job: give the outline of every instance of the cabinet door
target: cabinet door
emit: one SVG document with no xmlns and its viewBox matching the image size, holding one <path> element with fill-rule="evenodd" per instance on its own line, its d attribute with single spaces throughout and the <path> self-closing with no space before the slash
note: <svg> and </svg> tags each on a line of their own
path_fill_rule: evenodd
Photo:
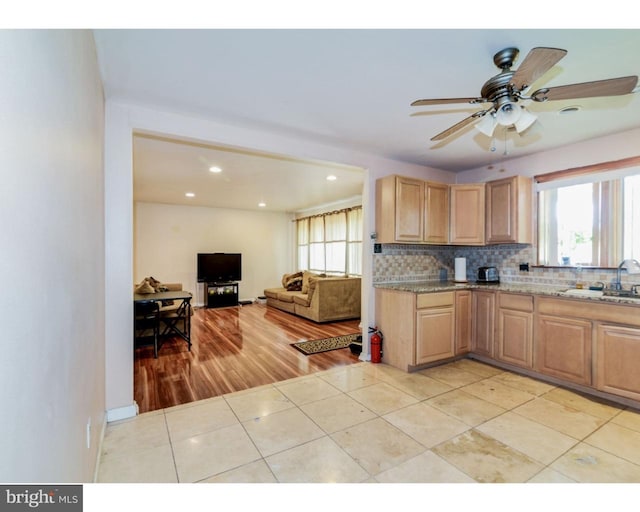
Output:
<svg viewBox="0 0 640 512">
<path fill-rule="evenodd" d="M 423 240 L 424 186 L 424 182 L 420 180 L 402 177 L 396 177 L 395 225 L 395 237 L 396 241 L 414 242 L 419 242 Z"/>
<path fill-rule="evenodd" d="M 595 387 L 599 390 L 612 393 L 640 401 L 640 371 L 638 367 L 640 360 L 640 329 L 614 325 L 598 324 L 596 331 L 597 338 L 595 359 L 596 365 Z"/>
<path fill-rule="evenodd" d="M 506 309 L 501 308 L 498 315 L 497 358 L 502 361 L 527 368 L 532 368 L 533 354 L 532 350 L 533 328 L 533 314 L 529 312 Z"/>
<path fill-rule="evenodd" d="M 450 185 L 450 240 L 451 244 L 460 245 L 483 245 L 485 241 L 485 188 L 484 184 L 471 184 L 469 185 Z"/>
<path fill-rule="evenodd" d="M 454 307 L 448 307 L 446 308 L 430 308 L 417 311 L 416 334 L 416 364 L 422 364 L 444 359 L 454 356 L 454 334 L 455 330 Z"/>
<path fill-rule="evenodd" d="M 415 364 L 415 324 L 416 294 L 394 290 L 376 288 L 375 293 L 375 312 L 376 324 L 384 336 L 382 348 L 383 353 L 382 362 L 405 371 Z"/>
<path fill-rule="evenodd" d="M 584 385 L 591 385 L 591 361 L 592 325 L 590 321 L 570 318 L 541 315 L 538 319 L 537 342 L 535 369 L 542 373 Z"/>
<path fill-rule="evenodd" d="M 455 295 L 455 317 L 456 321 L 455 334 L 455 354 L 457 355 L 469 352 L 471 348 L 472 322 L 472 300 L 470 291 L 466 290 L 464 291 L 457 291 Z"/>
<path fill-rule="evenodd" d="M 475 291 L 472 294 L 473 306 L 472 343 L 472 351 L 481 355 L 493 357 L 495 313 L 495 292 Z"/>
<path fill-rule="evenodd" d="M 486 244 L 497 243 L 532 243 L 532 211 L 533 207 L 532 180 L 521 176 L 516 176 L 486 183 Z"/>
<path fill-rule="evenodd" d="M 425 182 L 425 198 L 424 241 L 428 243 L 439 244 L 447 244 L 449 241 L 449 185 L 431 182 Z"/>
</svg>

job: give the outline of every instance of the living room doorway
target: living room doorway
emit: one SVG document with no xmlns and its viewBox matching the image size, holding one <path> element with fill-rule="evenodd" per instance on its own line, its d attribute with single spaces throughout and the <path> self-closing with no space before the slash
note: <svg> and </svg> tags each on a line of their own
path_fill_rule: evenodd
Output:
<svg viewBox="0 0 640 512">
<path fill-rule="evenodd" d="M 221 145 L 134 132 L 133 143 L 134 222 L 133 273 L 135 284 L 150 276 L 167 283 L 179 283 L 194 296 L 195 313 L 192 319 L 192 354 L 179 343 L 165 342 L 157 360 L 149 360 L 143 348 L 137 351 L 134 366 L 134 396 L 141 412 L 166 407 L 318 371 L 359 361 L 347 348 L 306 357 L 288 345 L 296 341 L 326 338 L 360 332 L 359 320 L 319 324 L 268 308 L 257 301 L 264 289 L 279 285 L 283 274 L 295 271 L 295 212 L 307 214 L 361 205 L 366 171 L 360 168 L 328 162 L 311 161 Z M 204 308 L 204 290 L 196 275 L 196 254 L 200 252 L 236 252 L 242 254 L 243 274 L 239 286 L 239 299 L 247 305 L 215 310 Z M 257 364 L 261 368 L 250 376 L 231 361 L 235 355 L 248 369 Z M 252 361 L 253 357 L 261 353 L 269 363 Z M 269 353 L 281 355 L 273 359 Z"/>
</svg>

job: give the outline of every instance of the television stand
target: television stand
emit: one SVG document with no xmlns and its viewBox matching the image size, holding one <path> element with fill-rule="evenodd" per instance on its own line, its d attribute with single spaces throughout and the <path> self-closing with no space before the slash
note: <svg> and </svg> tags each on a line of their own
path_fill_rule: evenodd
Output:
<svg viewBox="0 0 640 512">
<path fill-rule="evenodd" d="M 206 308 L 212 308 L 229 307 L 238 305 L 239 291 L 237 282 L 205 282 L 205 286 Z"/>
</svg>

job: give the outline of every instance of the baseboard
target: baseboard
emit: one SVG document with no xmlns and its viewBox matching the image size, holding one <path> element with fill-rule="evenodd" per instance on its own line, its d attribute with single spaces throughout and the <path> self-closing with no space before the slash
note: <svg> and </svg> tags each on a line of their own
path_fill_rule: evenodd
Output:
<svg viewBox="0 0 640 512">
<path fill-rule="evenodd" d="M 111 409 L 107 410 L 101 426 L 97 449 L 97 455 L 95 463 L 93 478 L 93 484 L 98 482 L 99 469 L 101 461 L 102 447 L 107 426 L 108 423 L 134 417 L 138 415 L 139 409 L 137 403 L 134 403 L 128 406 Z"/>
<path fill-rule="evenodd" d="M 102 450 L 104 438 L 106 432 L 107 424 L 107 414 L 103 418 L 100 435 L 99 437 L 97 449 L 97 454 L 94 471 L 93 480 L 93 484 L 98 482 L 99 471 L 101 460 Z"/>
<path fill-rule="evenodd" d="M 585 394 L 594 397 L 606 400 L 617 404 L 630 407 L 640 411 L 640 403 L 633 399 L 597 390 L 591 387 L 566 381 L 562 379 L 540 373 L 536 371 L 524 368 L 473 353 L 468 353 L 466 358 L 474 359 L 487 364 L 522 375 Z"/>
<path fill-rule="evenodd" d="M 107 423 L 121 420 L 131 418 L 137 416 L 138 412 L 138 407 L 135 402 L 128 406 L 121 407 L 107 410 Z"/>
</svg>

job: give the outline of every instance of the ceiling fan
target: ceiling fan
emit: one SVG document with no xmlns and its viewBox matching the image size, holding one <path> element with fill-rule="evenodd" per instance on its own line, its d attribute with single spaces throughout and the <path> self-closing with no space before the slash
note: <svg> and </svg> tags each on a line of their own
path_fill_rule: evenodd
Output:
<svg viewBox="0 0 640 512">
<path fill-rule="evenodd" d="M 536 116 L 517 103 L 524 100 L 539 102 L 595 97 L 624 95 L 631 93 L 637 85 L 638 76 L 629 76 L 539 89 L 527 96 L 525 93 L 532 83 L 541 77 L 566 55 L 567 51 L 562 49 L 542 47 L 533 48 L 516 71 L 510 70 L 519 54 L 519 48 L 509 47 L 494 54 L 493 62 L 502 71 L 488 80 L 481 89 L 480 97 L 437 99 L 423 99 L 414 101 L 410 106 L 425 106 L 460 103 L 479 104 L 491 104 L 484 110 L 478 111 L 433 137 L 430 141 L 439 141 L 477 121 L 476 128 L 487 136 L 491 137 L 497 125 L 513 126 L 519 134 L 530 127 L 536 121 Z"/>
</svg>

